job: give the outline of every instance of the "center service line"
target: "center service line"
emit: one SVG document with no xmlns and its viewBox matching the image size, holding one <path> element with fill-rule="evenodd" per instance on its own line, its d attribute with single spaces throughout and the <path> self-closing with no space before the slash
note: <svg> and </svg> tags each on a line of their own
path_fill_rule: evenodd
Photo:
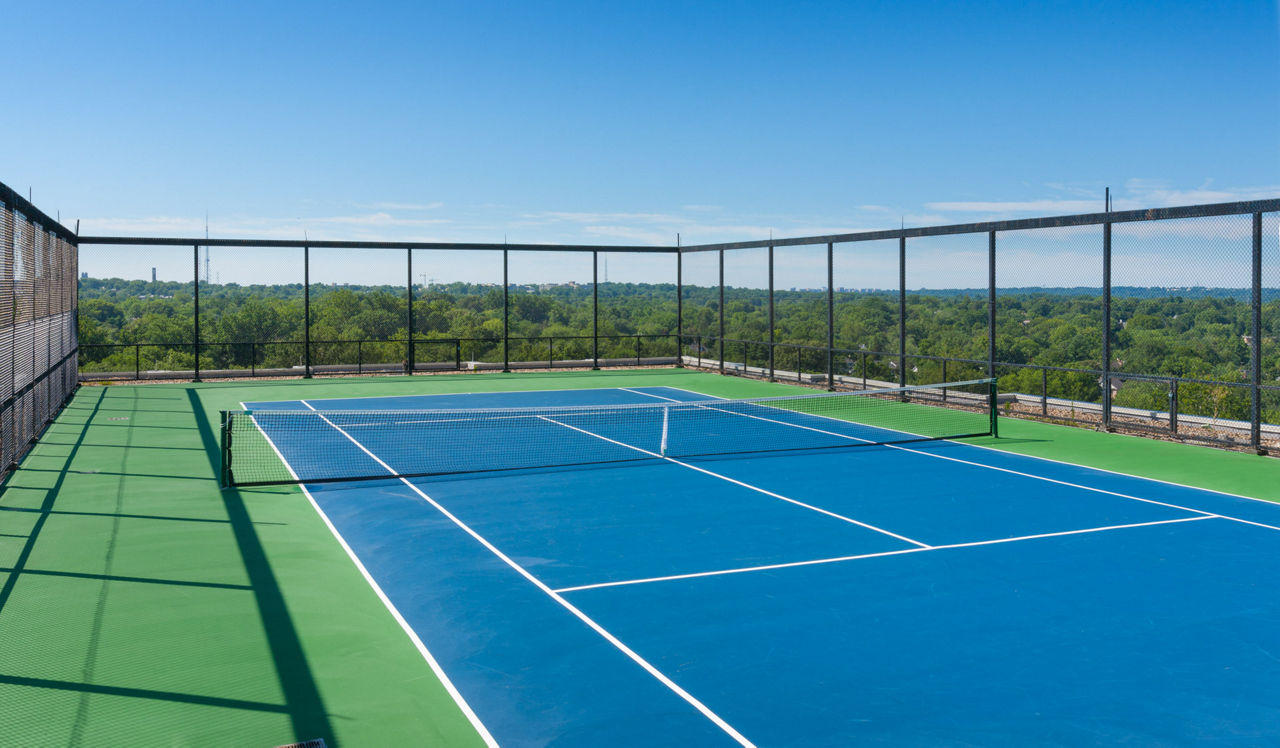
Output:
<svg viewBox="0 0 1280 748">
<path fill-rule="evenodd" d="M 631 449 L 656 458 L 665 460 L 680 466 L 735 484 L 771 497 L 883 534 L 924 549 L 932 548 L 932 546 L 861 521 L 803 502 L 770 491 L 700 467 L 632 445 L 544 416 L 537 416 L 541 419 L 608 442 Z"/>
</svg>

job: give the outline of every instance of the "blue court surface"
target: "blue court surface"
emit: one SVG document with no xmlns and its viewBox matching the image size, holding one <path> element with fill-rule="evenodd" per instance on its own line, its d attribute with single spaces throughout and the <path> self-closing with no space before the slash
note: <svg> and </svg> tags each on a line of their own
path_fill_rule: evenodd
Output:
<svg viewBox="0 0 1280 748">
<path fill-rule="evenodd" d="M 621 463 L 304 486 L 307 494 L 481 731 L 500 745 L 944 745 L 1280 743 L 1280 505 L 945 441 L 914 444 L 675 459 L 654 456 Z M 247 403 L 248 409 L 399 410 L 498 408 L 710 400 L 709 396 L 662 387 Z M 382 461 L 393 471 L 405 436 L 389 429 L 298 435 L 262 427 L 287 463 Z M 532 447 L 599 441 L 601 448 L 629 450 L 624 434 L 603 434 L 546 420 L 520 435 Z M 805 424 L 752 422 L 750 436 L 784 446 Z M 459 460 L 506 444 L 471 433 L 453 444 Z"/>
</svg>

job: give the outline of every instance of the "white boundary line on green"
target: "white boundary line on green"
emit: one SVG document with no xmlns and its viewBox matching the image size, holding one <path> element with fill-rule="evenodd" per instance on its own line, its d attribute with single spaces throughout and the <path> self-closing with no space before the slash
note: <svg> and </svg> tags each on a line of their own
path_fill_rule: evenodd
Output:
<svg viewBox="0 0 1280 748">
<path fill-rule="evenodd" d="M 487 746 L 498 748 L 497 742 L 452 682 L 417 634 L 378 584 L 307 488 L 298 478 L 292 467 L 271 439 L 251 415 L 251 420 L 294 479 L 314 509 L 372 589 L 429 665 L 435 675 Z M 244 410 L 244 402 L 239 403 Z"/>
</svg>

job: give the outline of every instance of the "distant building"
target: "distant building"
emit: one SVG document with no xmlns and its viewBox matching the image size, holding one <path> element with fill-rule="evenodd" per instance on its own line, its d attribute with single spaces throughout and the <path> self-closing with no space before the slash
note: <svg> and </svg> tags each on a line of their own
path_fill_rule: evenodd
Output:
<svg viewBox="0 0 1280 748">
<path fill-rule="evenodd" d="M 157 278 L 157 271 L 155 267 L 154 266 L 151 270 L 151 280 L 153 283 L 156 282 Z"/>
<path fill-rule="evenodd" d="M 85 271 L 81 273 L 81 279 L 88 279 L 88 275 L 87 271 Z"/>
</svg>

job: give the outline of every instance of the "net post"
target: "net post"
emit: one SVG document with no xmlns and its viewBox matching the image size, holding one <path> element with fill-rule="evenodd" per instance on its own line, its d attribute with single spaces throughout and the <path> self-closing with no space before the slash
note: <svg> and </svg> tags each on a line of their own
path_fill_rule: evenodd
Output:
<svg viewBox="0 0 1280 748">
<path fill-rule="evenodd" d="M 990 428 L 991 436 L 995 438 L 999 438 L 998 427 L 998 399 L 997 382 L 993 377 L 989 382 L 990 418 Z"/>
<path fill-rule="evenodd" d="M 309 269 L 309 244 L 304 244 L 304 378 L 312 378 L 311 363 L 311 315 Z M 359 360 L 359 347 L 358 349 L 358 373 L 360 373 L 361 366 Z"/>
<path fill-rule="evenodd" d="M 592 250 L 593 274 L 592 321 L 592 370 L 599 370 L 599 344 L 598 321 L 598 298 L 599 280 L 598 269 L 599 265 L 598 260 L 598 251 Z"/>
<path fill-rule="evenodd" d="M 502 252 L 503 272 L 503 339 L 502 343 L 503 353 L 503 373 L 510 373 L 509 346 L 509 280 L 508 249 L 504 248 Z"/>
<path fill-rule="evenodd" d="M 1262 212 L 1255 212 L 1252 216 L 1252 270 L 1251 369 L 1251 410 L 1250 443 L 1255 452 L 1260 455 L 1265 455 L 1266 451 L 1261 445 L 1261 361 L 1262 327 L 1261 311 L 1262 301 Z"/>
<path fill-rule="evenodd" d="M 193 248 L 194 274 L 193 294 L 194 322 L 193 334 L 194 360 L 194 382 L 200 382 L 200 327 L 199 304 L 199 245 L 195 244 Z"/>
<path fill-rule="evenodd" d="M 228 411 L 222 410 L 220 414 L 220 442 L 221 454 L 220 487 L 225 488 L 230 486 L 231 454 L 231 436 L 230 425 L 233 418 Z"/>
<path fill-rule="evenodd" d="M 413 266 L 412 261 L 412 248 L 406 248 L 407 268 L 407 281 L 406 285 L 407 297 L 407 345 L 406 374 L 412 375 L 415 367 L 415 356 L 413 332 L 414 315 L 413 306 L 414 301 L 412 283 Z"/>
</svg>

